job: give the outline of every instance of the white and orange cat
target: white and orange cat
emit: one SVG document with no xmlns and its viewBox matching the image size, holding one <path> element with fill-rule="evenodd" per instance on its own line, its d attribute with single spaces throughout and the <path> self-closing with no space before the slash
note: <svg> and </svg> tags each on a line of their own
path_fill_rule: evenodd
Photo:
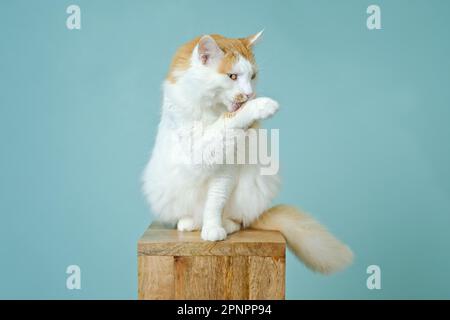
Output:
<svg viewBox="0 0 450 320">
<path fill-rule="evenodd" d="M 290 206 L 280 205 L 271 208 L 271 203 L 279 189 L 279 175 L 261 175 L 260 164 L 221 164 L 206 160 L 199 164 L 188 161 L 192 153 L 207 153 L 218 148 L 235 148 L 236 140 L 230 132 L 250 129 L 258 122 L 274 115 L 279 107 L 278 102 L 266 97 L 255 97 L 255 81 L 257 69 L 252 48 L 261 36 L 261 32 L 246 38 L 234 39 L 216 35 L 206 35 L 195 39 L 180 47 L 174 57 L 168 76 L 163 85 L 163 99 L 162 114 L 152 155 L 143 175 L 143 190 L 153 211 L 160 221 L 176 224 L 179 231 L 201 230 L 201 237 L 208 241 L 217 241 L 225 239 L 227 235 L 246 227 L 267 230 L 278 230 L 284 235 L 290 248 L 312 270 L 324 273 L 335 272 L 350 264 L 353 256 L 350 250 L 310 216 Z"/>
</svg>

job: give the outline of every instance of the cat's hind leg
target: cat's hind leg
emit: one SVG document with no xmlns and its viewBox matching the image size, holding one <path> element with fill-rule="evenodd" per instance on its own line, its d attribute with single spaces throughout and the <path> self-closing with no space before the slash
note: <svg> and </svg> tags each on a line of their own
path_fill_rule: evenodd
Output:
<svg viewBox="0 0 450 320">
<path fill-rule="evenodd" d="M 225 230 L 227 234 L 231 234 L 240 230 L 241 228 L 241 224 L 234 221 L 228 218 L 224 218 L 223 221 L 223 227 Z"/>
<path fill-rule="evenodd" d="M 197 230 L 200 228 L 195 222 L 193 218 L 189 217 L 180 218 L 177 224 L 177 229 L 180 231 L 190 231 Z"/>
</svg>

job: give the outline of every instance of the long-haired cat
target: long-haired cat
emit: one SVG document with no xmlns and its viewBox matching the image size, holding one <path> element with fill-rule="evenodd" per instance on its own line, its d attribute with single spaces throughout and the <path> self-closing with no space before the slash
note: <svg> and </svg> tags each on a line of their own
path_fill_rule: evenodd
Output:
<svg viewBox="0 0 450 320">
<path fill-rule="evenodd" d="M 293 252 L 311 269 L 323 273 L 329 273 L 342 269 L 352 261 L 352 252 L 316 221 L 308 215 L 290 206 L 282 205 L 271 207 L 271 203 L 280 188 L 278 175 L 262 175 L 259 164 L 233 164 L 214 162 L 214 152 L 221 149 L 225 153 L 231 149 L 236 150 L 238 132 L 254 128 L 258 121 L 263 120 L 275 114 L 279 107 L 277 102 L 267 97 L 255 97 L 254 87 L 257 69 L 252 48 L 261 36 L 261 32 L 246 38 L 234 39 L 216 35 L 206 35 L 195 39 L 181 46 L 176 53 L 163 87 L 163 99 L 162 114 L 152 155 L 143 175 L 143 190 L 153 211 L 160 221 L 176 224 L 179 231 L 201 230 L 201 237 L 208 241 L 217 241 L 225 239 L 227 235 L 246 227 L 265 230 L 277 230 L 282 233 Z M 203 155 L 201 163 L 189 161 L 197 154 Z"/>
</svg>

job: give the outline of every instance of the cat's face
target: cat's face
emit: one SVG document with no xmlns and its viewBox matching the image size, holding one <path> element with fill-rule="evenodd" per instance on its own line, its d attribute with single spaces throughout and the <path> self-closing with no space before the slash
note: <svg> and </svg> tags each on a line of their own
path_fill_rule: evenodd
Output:
<svg viewBox="0 0 450 320">
<path fill-rule="evenodd" d="M 174 58 L 168 80 L 173 83 L 175 83 L 184 76 L 191 82 L 195 82 L 196 86 L 191 89 L 204 92 L 201 93 L 212 98 L 215 104 L 220 104 L 225 106 L 228 111 L 232 112 L 238 110 L 247 100 L 252 99 L 255 95 L 255 83 L 257 72 L 257 68 L 252 50 L 253 46 L 262 32 L 247 38 L 235 39 L 230 39 L 217 35 L 205 36 L 196 39 L 180 48 Z"/>
<path fill-rule="evenodd" d="M 232 61 L 224 63 L 226 67 L 219 68 L 218 76 L 223 79 L 219 82 L 222 84 L 218 88 L 218 93 L 217 97 L 218 101 L 226 106 L 228 110 L 232 112 L 238 110 L 242 104 L 254 97 L 255 93 L 255 87 L 256 72 L 257 72 L 255 64 L 251 62 L 241 55 L 237 54 L 234 58 L 226 57 L 223 59 L 232 59 Z"/>
</svg>

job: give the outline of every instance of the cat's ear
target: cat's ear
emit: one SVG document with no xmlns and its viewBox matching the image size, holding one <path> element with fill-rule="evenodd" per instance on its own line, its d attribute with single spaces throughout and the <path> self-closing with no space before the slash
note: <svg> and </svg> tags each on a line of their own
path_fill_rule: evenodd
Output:
<svg viewBox="0 0 450 320">
<path fill-rule="evenodd" d="M 197 50 L 198 52 L 198 57 L 202 64 L 207 65 L 217 62 L 224 57 L 224 53 L 217 44 L 215 40 L 209 35 L 204 35 L 199 41 Z"/>
<path fill-rule="evenodd" d="M 251 47 L 258 43 L 262 38 L 262 35 L 264 31 L 264 29 L 259 32 L 253 35 L 247 37 L 245 40 L 247 44 L 247 46 Z"/>
</svg>

